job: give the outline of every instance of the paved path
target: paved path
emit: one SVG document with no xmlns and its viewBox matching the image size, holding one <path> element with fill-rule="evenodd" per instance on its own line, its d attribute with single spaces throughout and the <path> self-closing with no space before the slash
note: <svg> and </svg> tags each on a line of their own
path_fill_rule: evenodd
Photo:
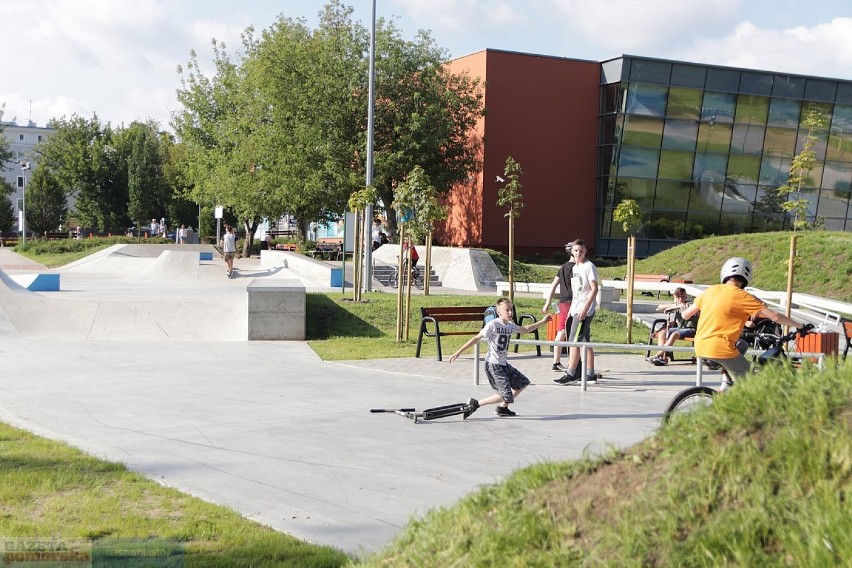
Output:
<svg viewBox="0 0 852 568">
<path fill-rule="evenodd" d="M 534 383 L 515 404 L 518 418 L 497 419 L 491 407 L 482 408 L 466 422 L 457 417 L 416 424 L 395 414 L 369 414 L 369 408 L 411 406 L 422 409 L 489 395 L 488 383 L 473 385 L 471 357 L 449 364 L 428 357 L 323 363 L 306 344 L 295 342 L 135 340 L 130 333 L 101 340 L 36 339 L 5 332 L 0 328 L 0 420 L 75 446 L 99 457 L 121 462 L 159 482 L 232 508 L 248 517 L 304 539 L 357 553 L 379 550 L 389 542 L 410 519 L 499 480 L 520 467 L 545 460 L 573 459 L 612 445 L 624 448 L 641 440 L 659 427 L 660 413 L 675 392 L 694 381 L 694 365 L 675 365 L 661 369 L 645 363 L 640 355 L 597 354 L 598 369 L 609 369 L 605 380 L 582 393 L 578 387 L 554 386 L 549 357 L 520 354 L 511 359 Z M 81 297 L 125 295 L 127 302 L 162 291 L 155 280 L 143 279 L 137 287 L 86 279 L 68 276 Z M 224 278 L 224 265 L 215 265 L 223 278 L 195 286 L 195 295 L 220 297 L 237 284 Z M 0 266 L 20 262 L 3 254 Z"/>
</svg>

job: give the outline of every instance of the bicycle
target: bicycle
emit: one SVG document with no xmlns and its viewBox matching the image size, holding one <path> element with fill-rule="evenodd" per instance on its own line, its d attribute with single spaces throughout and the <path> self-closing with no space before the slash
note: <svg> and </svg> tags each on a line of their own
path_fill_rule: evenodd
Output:
<svg viewBox="0 0 852 568">
<path fill-rule="evenodd" d="M 767 331 L 750 334 L 754 345 L 759 345 L 766 350 L 756 358 L 757 365 L 761 367 L 774 360 L 782 360 L 787 359 L 787 352 L 784 347 L 796 338 L 808 335 L 814 328 L 813 324 L 807 324 L 801 328 L 793 330 L 785 335 L 780 335 Z M 707 386 L 693 386 L 678 393 L 669 404 L 663 415 L 663 423 L 669 423 L 675 415 L 682 415 L 710 405 L 714 397 L 723 392 Z M 711 369 L 721 369 L 727 383 L 733 385 L 734 381 L 721 366 L 711 360 L 705 361 Z M 750 347 L 749 342 L 742 339 L 736 343 L 738 348 L 742 354 Z"/>
<path fill-rule="evenodd" d="M 424 287 L 424 282 L 422 273 L 415 264 L 410 271 L 412 284 L 421 291 Z M 388 279 L 388 286 L 395 288 L 399 285 L 399 278 L 398 269 L 394 269 Z M 405 263 L 402 269 L 405 270 Z"/>
</svg>

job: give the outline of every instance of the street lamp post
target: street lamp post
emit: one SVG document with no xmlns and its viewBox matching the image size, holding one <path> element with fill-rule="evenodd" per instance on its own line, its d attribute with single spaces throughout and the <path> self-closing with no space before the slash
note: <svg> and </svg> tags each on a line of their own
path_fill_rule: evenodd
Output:
<svg viewBox="0 0 852 568">
<path fill-rule="evenodd" d="M 22 232 L 22 243 L 24 248 L 26 248 L 26 208 L 25 201 L 27 180 L 27 176 L 26 172 L 31 169 L 30 162 L 26 161 L 27 162 L 22 161 L 20 163 L 23 174 L 22 201 L 21 216 L 21 220 L 20 224 Z"/>
</svg>

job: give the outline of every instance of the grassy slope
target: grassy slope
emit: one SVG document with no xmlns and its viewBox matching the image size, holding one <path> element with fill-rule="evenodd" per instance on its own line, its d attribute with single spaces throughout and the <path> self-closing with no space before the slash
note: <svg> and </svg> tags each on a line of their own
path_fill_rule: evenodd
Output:
<svg viewBox="0 0 852 568">
<path fill-rule="evenodd" d="M 601 458 L 559 463 L 545 463 L 520 470 L 504 482 L 469 495 L 453 507 L 435 510 L 420 521 L 413 521 L 391 546 L 364 562 L 368 566 L 727 566 L 849 566 L 848 551 L 852 550 L 852 512 L 848 501 L 852 484 L 852 364 L 821 373 L 813 368 L 796 373 L 786 369 L 764 372 L 723 396 L 710 408 L 671 425 L 639 446 Z"/>
<path fill-rule="evenodd" d="M 691 280 L 699 284 L 712 284 L 718 281 L 719 270 L 725 259 L 734 256 L 746 256 L 753 264 L 755 272 L 754 286 L 768 290 L 786 290 L 787 270 L 791 233 L 757 233 L 703 239 L 682 244 L 645 259 L 637 260 L 636 273 L 668 273 L 674 278 Z M 793 290 L 852 303 L 852 232 L 800 232 L 797 239 L 798 265 Z M 555 267 L 518 263 L 515 281 L 550 282 L 555 274 Z M 625 265 L 598 268 L 602 278 L 623 278 L 626 271 Z M 509 264 L 504 254 L 492 253 L 492 257 L 505 276 Z M 561 261 L 568 260 L 567 254 Z"/>
</svg>

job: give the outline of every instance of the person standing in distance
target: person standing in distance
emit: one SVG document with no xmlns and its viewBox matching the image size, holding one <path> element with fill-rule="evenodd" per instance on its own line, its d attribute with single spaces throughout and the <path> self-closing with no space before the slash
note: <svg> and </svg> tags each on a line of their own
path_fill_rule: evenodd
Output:
<svg viewBox="0 0 852 568">
<path fill-rule="evenodd" d="M 559 294 L 557 328 L 554 341 L 560 341 L 564 340 L 566 333 L 566 323 L 570 320 L 569 313 L 573 297 L 571 285 L 574 263 L 572 259 L 562 265 L 553 280 L 551 288 L 542 309 L 542 313 L 547 313 L 557 287 L 559 287 Z M 562 348 L 554 347 L 552 367 L 552 371 L 564 371 L 568 369 L 561 364 L 561 358 Z M 572 243 L 566 243 L 565 248 L 569 255 L 571 254 Z"/>
<path fill-rule="evenodd" d="M 223 253 L 227 268 L 226 270 L 228 277 L 232 277 L 233 273 L 233 265 L 236 249 L 236 238 L 233 226 L 226 224 L 226 232 L 222 239 Z"/>
<path fill-rule="evenodd" d="M 569 314 L 572 319 L 568 336 L 570 342 L 591 342 L 590 327 L 596 309 L 598 285 L 598 275 L 596 266 L 586 258 L 587 249 L 585 243 L 581 238 L 572 242 L 571 251 L 575 265 L 572 271 L 572 287 L 573 299 Z M 570 347 L 568 367 L 565 375 L 553 381 L 560 385 L 573 384 L 580 384 L 580 347 Z M 592 348 L 587 348 L 587 383 L 596 383 L 597 379 L 594 370 L 594 354 Z"/>
<path fill-rule="evenodd" d="M 742 333 L 746 321 L 751 317 L 767 318 L 776 323 L 798 329 L 802 324 L 766 307 L 764 303 L 744 290 L 753 277 L 752 267 L 749 261 L 741 257 L 732 257 L 725 262 L 720 272 L 720 284 L 709 287 L 694 300 L 693 304 L 681 312 L 682 317 L 687 320 L 700 312 L 694 342 L 696 355 L 704 359 L 709 359 L 721 365 L 733 380 L 745 377 L 750 371 L 751 366 L 748 360 L 737 350 L 736 344 Z M 726 390 L 733 384 L 724 377 L 721 390 Z"/>
</svg>

